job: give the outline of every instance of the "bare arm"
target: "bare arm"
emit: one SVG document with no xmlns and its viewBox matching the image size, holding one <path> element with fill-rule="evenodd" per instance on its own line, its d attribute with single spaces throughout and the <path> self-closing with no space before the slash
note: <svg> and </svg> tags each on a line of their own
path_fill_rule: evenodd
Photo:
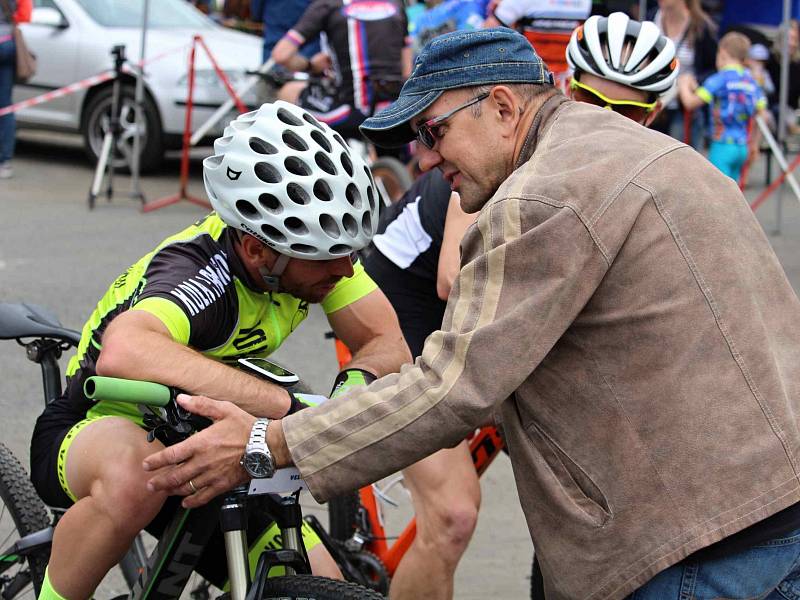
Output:
<svg viewBox="0 0 800 600">
<path fill-rule="evenodd" d="M 304 71 L 308 70 L 310 63 L 308 59 L 298 53 L 298 48 L 294 42 L 284 36 L 274 47 L 271 54 L 271 58 L 278 64 L 283 66 L 291 71 Z"/>
<path fill-rule="evenodd" d="M 693 76 L 686 75 L 679 78 L 678 83 L 678 92 L 680 100 L 686 110 L 695 110 L 706 103 L 695 91 L 698 87 L 697 82 Z"/>
<path fill-rule="evenodd" d="M 413 58 L 412 49 L 409 47 L 404 47 L 401 52 L 401 72 L 404 79 L 408 79 L 410 77 L 413 66 Z"/>
<path fill-rule="evenodd" d="M 208 358 L 188 347 L 173 340 L 165 325 L 155 316 L 143 310 L 130 310 L 121 314 L 110 323 L 103 336 L 103 345 L 97 365 L 97 373 L 102 375 L 158 382 L 196 394 L 201 394 L 233 402 L 249 413 L 259 416 L 278 417 L 285 415 L 289 407 L 288 393 L 281 388 Z"/>
<path fill-rule="evenodd" d="M 450 198 L 446 215 L 442 246 L 440 250 L 437 272 L 437 294 L 440 299 L 447 300 L 454 282 L 460 270 L 460 243 L 468 227 L 475 221 L 477 214 L 467 214 L 461 209 L 459 195 L 453 191 Z"/>
<path fill-rule="evenodd" d="M 377 289 L 357 301 L 339 310 L 328 315 L 328 319 L 337 337 L 343 341 L 353 353 L 353 359 L 346 367 L 351 368 L 359 368 L 370 372 L 380 377 L 386 374 L 399 371 L 401 365 L 412 361 L 411 354 L 401 332 L 398 320 L 393 308 L 383 293 Z"/>
</svg>

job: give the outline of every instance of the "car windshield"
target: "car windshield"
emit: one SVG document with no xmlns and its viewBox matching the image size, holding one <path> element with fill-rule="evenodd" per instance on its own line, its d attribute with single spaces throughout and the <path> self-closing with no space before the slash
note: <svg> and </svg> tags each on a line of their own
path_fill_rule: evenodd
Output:
<svg viewBox="0 0 800 600">
<path fill-rule="evenodd" d="M 145 0 L 77 0 L 78 4 L 87 12 L 90 17 L 101 25 L 107 27 L 141 27 Z M 211 27 L 211 22 L 198 11 L 193 8 L 184 0 L 159 0 L 149 2 L 148 23 L 148 28 L 179 28 L 202 29 Z"/>
</svg>

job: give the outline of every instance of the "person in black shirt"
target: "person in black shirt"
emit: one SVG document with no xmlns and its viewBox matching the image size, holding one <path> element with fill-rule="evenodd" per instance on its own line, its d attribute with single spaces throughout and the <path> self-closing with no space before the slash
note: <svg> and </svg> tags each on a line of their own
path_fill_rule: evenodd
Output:
<svg viewBox="0 0 800 600">
<path fill-rule="evenodd" d="M 308 71 L 319 74 L 330 69 L 334 74 L 333 81 L 291 82 L 280 90 L 278 98 L 298 104 L 338 131 L 345 137 L 361 138 L 357 128 L 363 120 L 396 98 L 404 79 L 411 73 L 411 54 L 407 32 L 408 24 L 401 0 L 314 0 L 297 23 L 276 45 L 271 54 L 276 63 L 292 71 Z M 297 52 L 303 44 L 321 33 L 325 34 L 331 54 L 306 59 Z"/>
</svg>

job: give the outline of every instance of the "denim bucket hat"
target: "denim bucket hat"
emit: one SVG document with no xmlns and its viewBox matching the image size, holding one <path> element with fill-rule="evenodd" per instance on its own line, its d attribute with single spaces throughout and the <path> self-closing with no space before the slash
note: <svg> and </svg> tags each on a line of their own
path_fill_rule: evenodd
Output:
<svg viewBox="0 0 800 600">
<path fill-rule="evenodd" d="M 364 121 L 360 127 L 361 132 L 376 145 L 386 147 L 397 147 L 409 142 L 416 137 L 409 123 L 438 99 L 444 91 L 471 86 L 505 83 L 553 83 L 553 76 L 524 36 L 508 28 L 500 27 L 480 30 L 457 31 L 441 35 L 428 42 L 417 57 L 410 77 L 403 86 L 397 100 L 380 112 Z"/>
</svg>

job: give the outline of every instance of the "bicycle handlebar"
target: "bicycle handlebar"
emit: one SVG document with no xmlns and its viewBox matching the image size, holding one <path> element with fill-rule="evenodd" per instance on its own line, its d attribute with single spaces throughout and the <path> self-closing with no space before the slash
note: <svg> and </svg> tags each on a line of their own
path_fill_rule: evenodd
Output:
<svg viewBox="0 0 800 600">
<path fill-rule="evenodd" d="M 169 387 L 157 383 L 100 376 L 91 376 L 85 381 L 84 390 L 87 398 L 94 400 L 104 400 L 125 402 L 150 406 L 163 407 L 167 406 L 172 399 L 172 392 Z"/>
</svg>

